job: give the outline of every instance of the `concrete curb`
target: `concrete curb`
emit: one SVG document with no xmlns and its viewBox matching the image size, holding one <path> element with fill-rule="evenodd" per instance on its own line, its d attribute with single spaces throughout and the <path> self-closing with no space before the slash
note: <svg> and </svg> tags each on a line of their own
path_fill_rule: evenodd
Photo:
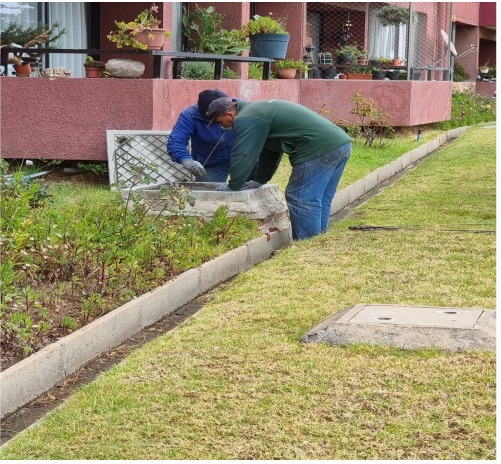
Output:
<svg viewBox="0 0 501 464">
<path fill-rule="evenodd" d="M 205 292 L 262 261 L 270 258 L 275 251 L 292 243 L 291 230 L 288 228 L 262 236 L 182 274 L 163 286 L 145 294 L 112 311 L 73 333 L 46 347 L 11 367 L 0 373 L 0 387 L 1 391 L 0 408 L 2 418 L 24 406 L 91 361 L 122 343 L 143 329 L 177 310 Z M 467 128 L 450 130 L 439 139 L 431 141 L 368 175 L 361 180 L 337 193 L 331 211 L 331 215 L 352 203 L 377 185 L 415 161 L 427 155 L 439 146 L 439 141 L 443 143 L 462 134 Z"/>
</svg>

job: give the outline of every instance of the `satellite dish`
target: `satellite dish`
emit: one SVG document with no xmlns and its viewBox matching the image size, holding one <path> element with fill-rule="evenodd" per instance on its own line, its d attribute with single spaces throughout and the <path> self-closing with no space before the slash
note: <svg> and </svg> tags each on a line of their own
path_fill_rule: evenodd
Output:
<svg viewBox="0 0 501 464">
<path fill-rule="evenodd" d="M 450 52 L 455 56 L 457 56 L 457 52 L 453 44 L 450 40 L 447 33 L 442 29 L 440 30 L 442 37 L 446 44 L 449 48 Z"/>
</svg>

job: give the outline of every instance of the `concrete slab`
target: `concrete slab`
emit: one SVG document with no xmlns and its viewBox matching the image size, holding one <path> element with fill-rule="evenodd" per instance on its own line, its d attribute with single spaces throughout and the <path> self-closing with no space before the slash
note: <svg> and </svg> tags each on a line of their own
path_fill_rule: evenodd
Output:
<svg viewBox="0 0 501 464">
<path fill-rule="evenodd" d="M 362 304 L 345 310 L 332 316 L 309 331 L 301 340 L 306 343 L 322 342 L 342 346 L 357 343 L 365 343 L 395 346 L 403 349 L 436 348 L 457 352 L 469 350 L 480 350 L 495 351 L 495 311 L 477 308 L 459 308 Z"/>
<path fill-rule="evenodd" d="M 359 305 L 338 320 L 339 323 L 355 323 L 404 325 L 453 328 L 473 328 L 478 319 L 484 310 L 478 309 L 437 308 L 417 306 L 413 307 L 385 305 Z"/>
<path fill-rule="evenodd" d="M 260 221 L 262 231 L 267 232 L 271 230 L 280 230 L 290 228 L 287 205 L 284 196 L 276 184 L 267 184 L 260 188 L 230 192 L 216 190 L 222 183 L 180 183 L 176 185 L 184 187 L 187 191 L 187 195 L 193 198 L 193 204 L 186 203 L 183 209 L 179 209 L 176 203 L 168 204 L 170 195 L 164 195 L 163 190 L 168 187 L 170 183 L 160 183 L 138 188 L 133 188 L 132 191 L 140 191 L 146 197 L 142 200 L 149 206 L 149 213 L 154 214 L 173 214 L 194 215 L 209 219 L 213 217 L 216 210 L 222 205 L 226 205 L 228 209 L 228 216 L 242 215 L 250 219 Z M 129 196 L 131 189 L 122 189 L 121 193 L 124 199 Z"/>
</svg>

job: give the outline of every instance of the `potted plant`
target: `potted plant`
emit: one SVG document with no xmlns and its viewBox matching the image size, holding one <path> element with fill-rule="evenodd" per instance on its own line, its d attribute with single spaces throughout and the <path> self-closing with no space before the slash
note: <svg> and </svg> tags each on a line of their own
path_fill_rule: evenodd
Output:
<svg viewBox="0 0 501 464">
<path fill-rule="evenodd" d="M 347 79 L 351 79 L 372 80 L 372 70 L 371 68 L 356 66 L 352 66 L 354 67 L 350 67 L 348 72 L 347 73 Z"/>
<path fill-rule="evenodd" d="M 33 52 L 28 53 L 18 52 L 12 52 L 12 59 L 17 76 L 26 77 L 31 74 L 31 67 L 29 63 L 37 63 L 40 59 L 40 52 L 36 49 L 47 47 L 57 48 L 60 45 L 56 42 L 65 34 L 66 30 L 60 26 L 60 23 L 56 21 L 50 26 L 42 22 L 39 23 L 35 26 L 26 26 L 13 20 L 0 35 L 0 46 L 4 47 L 21 46 L 21 48 L 32 48 Z"/>
<path fill-rule="evenodd" d="M 391 64 L 392 63 L 392 59 L 389 59 L 391 58 L 381 56 L 381 57 L 378 58 L 378 60 L 381 66 L 387 66 Z"/>
<path fill-rule="evenodd" d="M 356 60 L 360 52 L 359 46 L 355 45 L 345 45 L 337 50 L 337 57 L 336 61 L 340 64 L 351 64 L 355 60 Z"/>
<path fill-rule="evenodd" d="M 23 62 L 19 57 L 15 56 L 13 56 L 14 69 L 17 77 L 29 77 L 31 74 L 32 70 L 30 64 L 26 62 Z"/>
<path fill-rule="evenodd" d="M 276 59 L 285 59 L 290 36 L 286 30 L 283 20 L 279 19 L 275 19 L 270 16 L 263 16 L 255 15 L 249 22 L 241 27 L 241 34 L 249 39 L 250 45 L 251 56 L 255 56 Z"/>
<path fill-rule="evenodd" d="M 153 3 L 149 9 L 144 10 L 138 14 L 135 20 L 129 22 L 121 21 L 114 21 L 118 29 L 109 33 L 107 37 L 111 42 L 115 43 L 117 48 L 122 48 L 123 46 L 135 48 L 143 50 L 162 50 L 166 38 L 170 37 L 171 33 L 163 29 L 159 28 L 161 21 L 155 16 L 158 12 L 158 7 Z"/>
<path fill-rule="evenodd" d="M 276 64 L 277 72 L 278 77 L 282 79 L 291 79 L 295 78 L 298 69 L 301 71 L 305 72 L 308 70 L 308 66 L 304 62 L 299 60 L 286 59 L 284 60 L 278 60 Z"/>
<path fill-rule="evenodd" d="M 382 71 L 380 67 L 373 67 L 372 70 L 372 75 L 374 80 L 383 80 L 385 77 L 386 73 Z"/>
<path fill-rule="evenodd" d="M 487 61 L 484 65 L 479 67 L 479 70 L 480 74 L 488 74 L 489 72 L 489 60 L 487 60 Z"/>
<path fill-rule="evenodd" d="M 387 4 L 382 7 L 378 13 L 377 16 L 379 20 L 383 26 L 388 26 L 392 25 L 397 26 L 401 24 L 407 24 L 409 19 L 409 11 L 406 9 L 395 5 Z"/>
<path fill-rule="evenodd" d="M 58 46 L 57 42 L 66 32 L 65 28 L 61 28 L 60 24 L 57 20 L 50 26 L 42 22 L 35 26 L 25 26 L 19 22 L 13 21 L 7 27 L 0 35 L 0 45 L 11 47 L 15 45 L 25 48 L 39 47 L 43 45 L 46 47 L 57 48 Z"/>
<path fill-rule="evenodd" d="M 332 54 L 331 52 L 324 52 L 318 54 L 319 62 L 319 64 L 324 65 L 332 65 L 333 61 Z"/>
<path fill-rule="evenodd" d="M 318 79 L 322 78 L 322 71 L 319 69 L 315 67 L 311 69 L 312 70 L 308 73 L 308 77 L 312 79 Z"/>
<path fill-rule="evenodd" d="M 105 63 L 101 61 L 95 60 L 92 56 L 87 56 L 84 65 L 85 70 L 87 78 L 100 78 L 101 74 L 105 67 Z"/>
<path fill-rule="evenodd" d="M 369 60 L 368 59 L 368 54 L 366 50 L 360 50 L 357 56 L 357 64 L 360 65 L 368 65 Z"/>
</svg>

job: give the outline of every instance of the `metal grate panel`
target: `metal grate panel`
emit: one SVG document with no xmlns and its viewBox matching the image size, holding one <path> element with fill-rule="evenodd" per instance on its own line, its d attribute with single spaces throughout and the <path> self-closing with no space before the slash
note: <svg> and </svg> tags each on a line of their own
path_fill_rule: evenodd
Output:
<svg viewBox="0 0 501 464">
<path fill-rule="evenodd" d="M 109 178 L 112 188 L 138 188 L 153 184 L 166 183 L 192 182 L 195 178 L 181 165 L 171 161 L 167 153 L 166 144 L 171 131 L 107 130 L 107 141 Z"/>
</svg>

